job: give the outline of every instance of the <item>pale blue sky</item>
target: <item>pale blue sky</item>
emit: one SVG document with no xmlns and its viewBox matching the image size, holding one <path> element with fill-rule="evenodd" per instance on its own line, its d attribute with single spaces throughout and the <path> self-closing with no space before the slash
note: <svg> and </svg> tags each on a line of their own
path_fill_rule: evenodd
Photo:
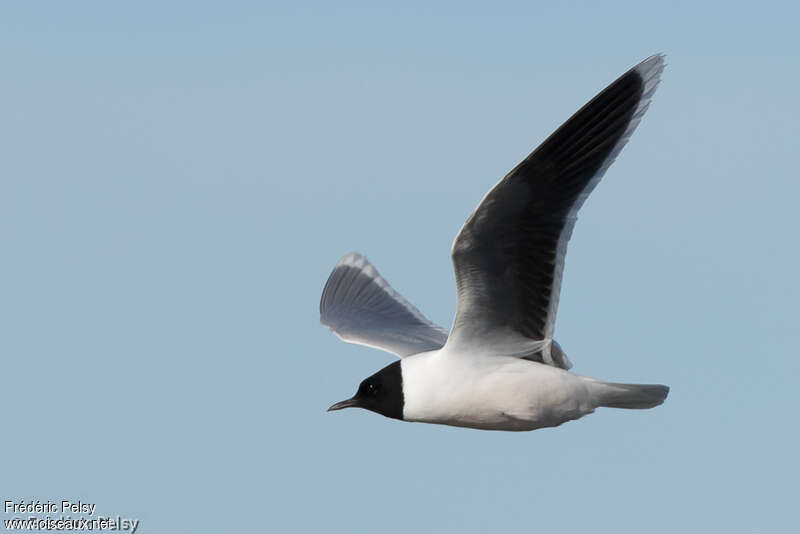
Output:
<svg viewBox="0 0 800 534">
<path fill-rule="evenodd" d="M 78 499 L 97 504 L 98 514 L 140 518 L 139 532 L 569 532 L 784 532 L 795 524 L 798 470 L 797 386 L 800 364 L 797 152 L 800 84 L 797 3 L 671 2 L 647 7 L 640 2 L 403 3 L 401 8 L 376 7 L 373 3 L 27 2 L 0 7 L 0 351 L 2 355 L 3 461 L 0 489 L 3 499 Z M 351 395 L 360 380 L 393 360 L 388 354 L 342 343 L 318 324 L 318 297 L 331 268 L 342 254 L 355 249 L 367 255 L 390 282 L 434 321 L 449 327 L 456 300 L 448 249 L 457 230 L 486 191 L 560 123 L 626 69 L 655 51 L 668 54 L 663 82 L 644 122 L 583 209 L 568 254 L 556 335 L 580 373 L 618 381 L 667 383 L 673 390 L 663 407 L 639 412 L 604 410 L 558 429 L 502 434 L 400 422 L 357 410 L 326 414 L 329 404 Z"/>
</svg>

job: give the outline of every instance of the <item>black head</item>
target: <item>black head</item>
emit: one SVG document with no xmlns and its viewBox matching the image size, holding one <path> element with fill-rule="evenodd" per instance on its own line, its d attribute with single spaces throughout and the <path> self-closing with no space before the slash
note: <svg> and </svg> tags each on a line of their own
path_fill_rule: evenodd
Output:
<svg viewBox="0 0 800 534">
<path fill-rule="evenodd" d="M 401 361 L 396 361 L 361 382 L 357 392 L 352 398 L 337 403 L 330 407 L 328 411 L 338 410 L 350 407 L 359 407 L 396 419 L 402 419 L 404 401 L 402 384 Z"/>
</svg>

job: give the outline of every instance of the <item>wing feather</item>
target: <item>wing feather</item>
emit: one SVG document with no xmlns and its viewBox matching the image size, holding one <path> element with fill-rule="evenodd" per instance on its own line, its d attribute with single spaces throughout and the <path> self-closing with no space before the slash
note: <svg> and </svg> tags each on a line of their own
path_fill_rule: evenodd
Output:
<svg viewBox="0 0 800 534">
<path fill-rule="evenodd" d="M 621 76 L 577 112 L 497 184 L 483 199 L 456 237 L 451 252 L 455 270 L 458 294 L 458 309 L 447 343 L 473 345 L 481 339 L 493 339 L 501 336 L 507 341 L 505 351 L 521 353 L 523 357 L 568 369 L 571 365 L 559 346 L 552 341 L 566 250 L 580 207 L 623 147 L 646 111 L 664 66 L 663 55 L 650 57 Z M 542 348 L 526 354 L 524 350 L 514 351 L 509 342 L 522 348 L 536 346 L 532 341 L 542 341 Z"/>
<path fill-rule="evenodd" d="M 344 256 L 333 269 L 324 288 L 320 303 L 320 322 L 345 341 L 377 348 L 403 357 L 440 348 L 446 343 L 447 331 L 424 317 L 421 312 L 393 289 L 364 256 L 354 252 Z"/>
</svg>

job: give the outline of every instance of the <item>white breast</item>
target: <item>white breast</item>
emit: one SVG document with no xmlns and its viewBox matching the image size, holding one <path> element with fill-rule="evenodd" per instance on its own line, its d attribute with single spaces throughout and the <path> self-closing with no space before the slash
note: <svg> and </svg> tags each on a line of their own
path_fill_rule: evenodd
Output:
<svg viewBox="0 0 800 534">
<path fill-rule="evenodd" d="M 508 430 L 526 430 L 557 425 L 593 412 L 594 406 L 583 378 L 554 367 L 513 357 L 453 354 L 443 349 L 404 358 L 401 364 L 403 379 L 404 405 L 403 415 L 405 420 L 487 429 Z"/>
</svg>

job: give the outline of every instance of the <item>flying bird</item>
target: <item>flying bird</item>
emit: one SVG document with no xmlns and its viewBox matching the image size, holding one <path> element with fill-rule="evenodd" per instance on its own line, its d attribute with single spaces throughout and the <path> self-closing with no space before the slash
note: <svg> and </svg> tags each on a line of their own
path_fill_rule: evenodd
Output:
<svg viewBox="0 0 800 534">
<path fill-rule="evenodd" d="M 450 333 L 432 322 L 391 287 L 366 258 L 357 253 L 347 254 L 336 264 L 324 288 L 320 304 L 321 323 L 345 341 L 385 350 L 401 358 L 361 382 L 355 395 L 330 407 L 329 411 L 357 406 L 396 419 L 490 430 L 522 431 L 557 426 L 593 412 L 598 407 L 644 409 L 662 405 L 670 389 L 665 385 L 611 383 L 568 372 L 573 365 L 553 336 L 566 250 L 580 208 L 636 128 L 647 109 L 664 67 L 663 55 L 653 55 L 629 70 L 587 103 L 489 191 L 457 234 L 451 250 L 457 285 L 457 309 Z"/>
</svg>

